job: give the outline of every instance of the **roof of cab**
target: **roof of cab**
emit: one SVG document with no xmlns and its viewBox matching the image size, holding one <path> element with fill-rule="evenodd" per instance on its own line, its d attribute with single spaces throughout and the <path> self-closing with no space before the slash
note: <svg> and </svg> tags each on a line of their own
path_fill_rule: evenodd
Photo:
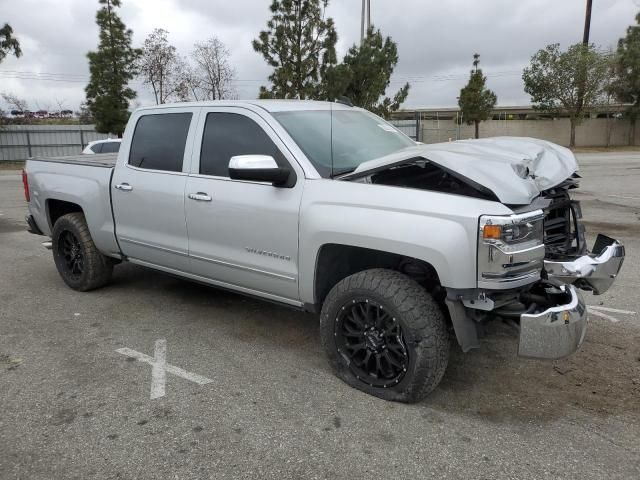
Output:
<svg viewBox="0 0 640 480">
<path fill-rule="evenodd" d="M 310 110 L 339 110 L 356 108 L 342 103 L 325 101 L 301 100 L 277 100 L 266 99 L 262 100 L 226 100 L 208 101 L 192 102 L 172 103 L 138 108 L 138 110 L 144 110 L 164 108 L 189 107 L 206 107 L 227 106 L 250 107 L 258 107 L 270 112 Z"/>
</svg>

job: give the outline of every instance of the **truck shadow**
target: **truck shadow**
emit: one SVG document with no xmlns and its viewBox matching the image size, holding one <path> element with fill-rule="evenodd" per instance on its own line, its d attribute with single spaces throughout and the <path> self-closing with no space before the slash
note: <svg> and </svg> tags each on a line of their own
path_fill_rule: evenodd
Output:
<svg viewBox="0 0 640 480">
<path fill-rule="evenodd" d="M 625 413 L 640 415 L 640 336 L 638 329 L 621 323 L 614 325 L 592 318 L 585 342 L 577 355 L 558 361 L 537 361 L 516 357 L 517 338 L 511 327 L 497 322 L 490 325 L 481 349 L 464 354 L 453 339 L 449 364 L 441 385 L 417 407 L 470 416 L 496 423 L 548 422 L 566 415 L 567 409 L 576 409 L 603 417 Z M 117 268 L 114 281 L 109 290 L 138 290 L 137 298 L 149 298 L 162 303 L 157 306 L 169 320 L 173 311 L 180 311 L 184 328 L 194 327 L 194 332 L 211 331 L 217 336 L 227 337 L 230 343 L 239 342 L 263 350 L 285 350 L 299 359 L 299 369 L 307 371 L 329 371 L 319 340 L 317 316 L 208 286 L 190 282 L 132 265 L 123 265 Z M 340 383 L 338 388 L 350 388 Z"/>
</svg>

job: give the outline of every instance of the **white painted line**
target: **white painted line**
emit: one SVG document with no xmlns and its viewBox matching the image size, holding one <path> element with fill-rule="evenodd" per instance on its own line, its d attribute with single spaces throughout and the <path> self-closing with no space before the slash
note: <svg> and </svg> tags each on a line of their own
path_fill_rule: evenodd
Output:
<svg viewBox="0 0 640 480">
<path fill-rule="evenodd" d="M 601 317 L 610 321 L 613 323 L 618 323 L 619 319 L 596 310 L 589 306 L 588 309 L 589 313 Z"/>
<path fill-rule="evenodd" d="M 620 198 L 625 199 L 640 200 L 640 197 L 632 196 L 613 195 L 606 195 L 609 197 Z"/>
<path fill-rule="evenodd" d="M 617 309 L 608 307 L 596 306 L 589 306 L 590 309 L 593 309 L 607 312 L 625 314 L 630 315 L 634 315 L 637 313 L 633 311 L 632 311 Z"/>
<path fill-rule="evenodd" d="M 160 339 L 155 341 L 154 362 L 152 366 L 152 377 L 150 398 L 154 399 L 162 397 L 165 395 L 166 369 L 166 339 Z"/>
<path fill-rule="evenodd" d="M 155 342 L 154 358 L 140 352 L 127 348 L 121 348 L 116 350 L 116 352 L 148 364 L 152 366 L 152 378 L 150 398 L 153 399 L 159 398 L 165 395 L 166 372 L 193 382 L 200 385 L 208 384 L 214 381 L 203 376 L 189 372 L 173 365 L 166 363 L 166 339 L 160 339 Z"/>
</svg>

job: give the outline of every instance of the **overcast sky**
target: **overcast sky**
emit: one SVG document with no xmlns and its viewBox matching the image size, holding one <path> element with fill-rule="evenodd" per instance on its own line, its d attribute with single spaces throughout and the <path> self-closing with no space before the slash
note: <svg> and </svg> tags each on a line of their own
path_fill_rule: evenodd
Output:
<svg viewBox="0 0 640 480">
<path fill-rule="evenodd" d="M 586 0 L 372 0 L 372 23 L 397 42 L 400 58 L 388 93 L 393 93 L 406 80 L 412 85 L 405 107 L 443 107 L 455 105 L 459 90 L 466 83 L 473 53 L 481 53 L 481 66 L 488 77 L 488 86 L 496 92 L 499 106 L 529 104 L 529 98 L 522 90 L 521 71 L 535 51 L 550 43 L 559 42 L 563 47 L 581 41 Z M 0 23 L 10 22 L 22 46 L 23 56 L 18 59 L 10 57 L 0 64 L 0 92 L 11 92 L 28 100 L 31 108 L 57 109 L 57 102 L 75 110 L 84 97 L 84 87 L 88 78 L 86 52 L 96 48 L 98 37 L 95 15 L 98 0 L 0 0 Z M 133 30 L 134 45 L 139 47 L 154 28 L 163 28 L 169 31 L 170 40 L 182 55 L 188 55 L 194 42 L 216 35 L 229 46 L 237 74 L 236 89 L 239 98 L 255 98 L 260 85 L 265 83 L 270 70 L 260 55 L 251 50 L 251 41 L 265 25 L 268 18 L 270 0 L 123 0 L 119 14 L 127 26 Z M 591 30 L 591 41 L 605 48 L 614 47 L 640 8 L 640 0 L 594 0 Z M 335 21 L 339 38 L 338 45 L 339 59 L 359 37 L 361 0 L 331 0 L 328 13 Z M 152 104 L 152 96 L 142 84 L 134 83 L 139 95 L 135 105 Z"/>
</svg>

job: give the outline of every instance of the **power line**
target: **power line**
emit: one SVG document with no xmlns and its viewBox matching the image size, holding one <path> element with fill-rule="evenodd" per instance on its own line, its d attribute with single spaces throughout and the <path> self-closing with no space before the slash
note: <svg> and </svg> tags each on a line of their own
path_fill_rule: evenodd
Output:
<svg viewBox="0 0 640 480">
<path fill-rule="evenodd" d="M 24 80 L 46 81 L 50 81 L 66 83 L 87 83 L 90 79 L 89 75 L 44 72 L 5 70 L 0 70 L 0 78 Z M 430 76 L 414 74 L 395 75 L 390 83 L 422 83 L 452 81 L 466 78 L 468 74 L 445 74 Z M 485 74 L 489 78 L 497 78 L 517 75 L 521 75 L 521 70 L 504 70 Z M 265 83 L 266 79 L 235 79 L 231 82 L 236 85 L 255 83 Z M 142 85 L 144 83 L 138 80 L 130 83 Z"/>
</svg>

